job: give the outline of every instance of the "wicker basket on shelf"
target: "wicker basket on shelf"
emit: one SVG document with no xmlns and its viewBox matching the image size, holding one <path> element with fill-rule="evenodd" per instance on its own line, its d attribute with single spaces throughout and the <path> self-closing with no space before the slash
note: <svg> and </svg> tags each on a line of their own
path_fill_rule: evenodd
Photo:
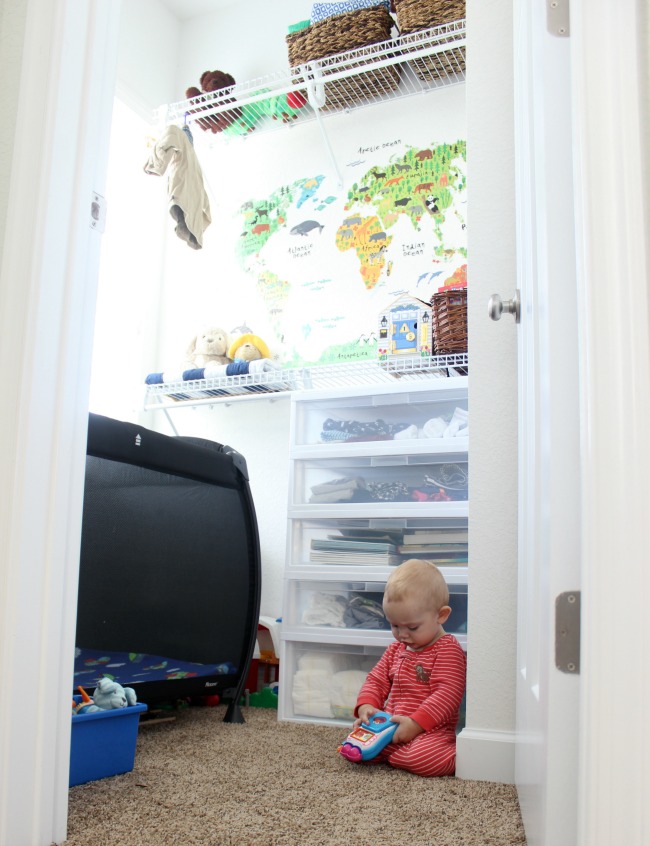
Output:
<svg viewBox="0 0 650 846">
<path fill-rule="evenodd" d="M 290 68 L 296 68 L 304 64 L 386 41 L 390 39 L 394 21 L 384 4 L 332 16 L 286 36 Z M 347 103 L 367 100 L 393 90 L 399 85 L 400 76 L 398 66 L 390 66 L 361 73 L 348 79 L 336 80 L 325 85 L 326 101 L 323 109 L 344 107 Z M 335 68 L 328 69 L 326 61 L 321 69 L 324 81 L 329 73 L 333 73 Z"/>
<path fill-rule="evenodd" d="M 463 353 L 468 351 L 467 308 L 467 288 L 462 289 L 452 289 L 434 294 L 431 299 L 433 340 L 434 354 L 439 355 Z"/>
<path fill-rule="evenodd" d="M 393 0 L 400 34 L 405 35 L 451 23 L 465 18 L 465 0 Z M 417 76 L 422 80 L 427 82 L 447 79 L 465 74 L 465 56 L 464 47 L 413 60 L 411 64 Z"/>
</svg>

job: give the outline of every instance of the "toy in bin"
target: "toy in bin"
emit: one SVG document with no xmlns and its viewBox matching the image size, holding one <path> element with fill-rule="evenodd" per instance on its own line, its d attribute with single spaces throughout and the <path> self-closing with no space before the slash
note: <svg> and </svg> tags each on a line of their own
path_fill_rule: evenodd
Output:
<svg viewBox="0 0 650 846">
<path fill-rule="evenodd" d="M 377 711 L 368 722 L 364 722 L 350 733 L 338 750 L 347 759 L 354 762 L 365 761 L 374 758 L 384 747 L 390 743 L 399 723 L 391 722 L 391 715 L 382 711 Z"/>
</svg>

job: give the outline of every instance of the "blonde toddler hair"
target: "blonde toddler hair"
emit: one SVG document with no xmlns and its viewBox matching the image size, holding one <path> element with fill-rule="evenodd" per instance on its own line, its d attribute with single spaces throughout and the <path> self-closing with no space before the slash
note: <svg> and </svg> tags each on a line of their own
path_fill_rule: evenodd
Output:
<svg viewBox="0 0 650 846">
<path fill-rule="evenodd" d="M 436 610 L 449 605 L 449 590 L 444 578 L 437 566 L 431 560 L 409 559 L 398 566 L 396 570 L 392 572 L 387 581 L 384 594 L 384 601 L 420 600 L 423 605 L 435 606 Z"/>
</svg>

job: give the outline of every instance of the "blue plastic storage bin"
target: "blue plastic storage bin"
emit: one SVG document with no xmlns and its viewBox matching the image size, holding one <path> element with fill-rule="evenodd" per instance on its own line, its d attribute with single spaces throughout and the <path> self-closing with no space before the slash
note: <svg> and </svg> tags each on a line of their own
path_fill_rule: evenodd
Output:
<svg viewBox="0 0 650 846">
<path fill-rule="evenodd" d="M 122 709 L 110 710 L 81 714 L 73 714 L 72 723 L 69 787 L 87 782 L 132 771 L 134 765 L 137 735 L 140 715 L 147 710 L 147 704 L 137 703 Z M 80 697 L 75 696 L 75 701 L 80 701 Z"/>
</svg>

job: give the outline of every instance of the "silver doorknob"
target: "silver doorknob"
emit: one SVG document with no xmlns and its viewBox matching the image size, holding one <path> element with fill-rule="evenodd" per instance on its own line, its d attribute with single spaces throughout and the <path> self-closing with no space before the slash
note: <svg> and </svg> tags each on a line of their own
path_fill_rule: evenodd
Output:
<svg viewBox="0 0 650 846">
<path fill-rule="evenodd" d="M 520 301 L 519 290 L 516 288 L 513 298 L 505 301 L 497 294 L 493 294 L 490 298 L 488 304 L 488 313 L 490 318 L 495 321 L 499 321 L 504 312 L 511 314 L 515 317 L 515 323 L 520 323 Z"/>
</svg>

